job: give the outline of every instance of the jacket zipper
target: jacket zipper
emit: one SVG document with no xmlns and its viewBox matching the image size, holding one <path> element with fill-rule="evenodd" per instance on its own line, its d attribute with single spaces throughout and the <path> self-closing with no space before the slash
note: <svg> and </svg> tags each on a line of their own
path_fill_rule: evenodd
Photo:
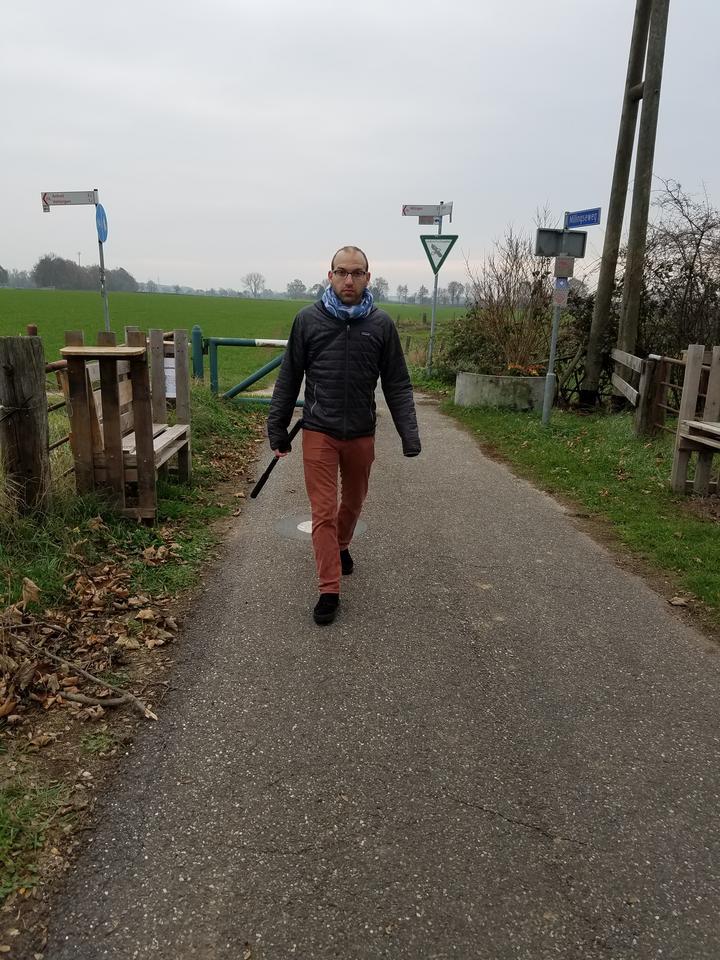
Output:
<svg viewBox="0 0 720 960">
<path fill-rule="evenodd" d="M 347 439 L 347 412 L 348 390 L 349 360 L 349 338 L 350 326 L 349 322 L 346 326 L 345 360 L 344 394 L 343 423 L 343 439 Z"/>
</svg>

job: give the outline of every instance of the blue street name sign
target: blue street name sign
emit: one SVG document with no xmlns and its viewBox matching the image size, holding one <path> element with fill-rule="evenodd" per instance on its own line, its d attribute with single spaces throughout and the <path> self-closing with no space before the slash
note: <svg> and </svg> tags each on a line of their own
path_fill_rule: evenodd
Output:
<svg viewBox="0 0 720 960">
<path fill-rule="evenodd" d="M 107 217 L 103 207 L 101 204 L 97 204 L 96 209 L 96 223 L 98 238 L 99 242 L 103 243 L 107 241 L 108 229 Z"/>
<path fill-rule="evenodd" d="M 568 212 L 566 215 L 565 229 L 569 229 L 600 224 L 601 208 L 593 208 L 584 210 L 572 212 Z"/>
</svg>

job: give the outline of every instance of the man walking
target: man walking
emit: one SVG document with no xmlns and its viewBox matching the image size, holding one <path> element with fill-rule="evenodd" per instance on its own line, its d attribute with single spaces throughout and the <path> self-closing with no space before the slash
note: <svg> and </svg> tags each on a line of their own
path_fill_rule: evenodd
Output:
<svg viewBox="0 0 720 960">
<path fill-rule="evenodd" d="M 348 549 L 367 493 L 374 450 L 376 415 L 374 392 L 379 379 L 406 457 L 417 456 L 421 450 L 411 384 L 396 328 L 388 314 L 374 306 L 367 257 L 357 246 L 344 246 L 334 254 L 328 275 L 329 285 L 320 301 L 303 308 L 295 317 L 270 406 L 267 434 L 275 456 L 285 456 L 290 450 L 288 428 L 304 375 L 305 383 L 302 442 L 305 481 L 312 512 L 312 539 L 321 593 L 312 613 L 316 624 L 329 624 L 334 620 L 339 606 L 340 576 L 352 574 L 354 564 Z M 341 495 L 338 509 L 338 469 L 341 477 Z"/>
</svg>

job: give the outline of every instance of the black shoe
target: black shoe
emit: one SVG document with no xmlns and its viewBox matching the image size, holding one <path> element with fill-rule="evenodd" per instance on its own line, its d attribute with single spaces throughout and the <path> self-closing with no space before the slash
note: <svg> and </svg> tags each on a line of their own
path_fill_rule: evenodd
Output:
<svg viewBox="0 0 720 960">
<path fill-rule="evenodd" d="M 313 617 L 316 624 L 320 625 L 324 625 L 332 623 L 336 616 L 339 605 L 339 594 L 333 593 L 322 593 L 313 610 Z"/>
<path fill-rule="evenodd" d="M 348 549 L 340 550 L 340 555 L 342 575 L 349 575 L 353 573 L 354 563 L 352 558 Z"/>
</svg>

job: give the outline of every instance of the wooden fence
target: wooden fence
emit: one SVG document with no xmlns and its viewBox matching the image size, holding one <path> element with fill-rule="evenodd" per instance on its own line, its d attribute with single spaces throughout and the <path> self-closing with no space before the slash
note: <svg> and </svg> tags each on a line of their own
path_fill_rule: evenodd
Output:
<svg viewBox="0 0 720 960">
<path fill-rule="evenodd" d="M 46 382 L 47 367 L 41 340 L 32 327 L 27 337 L 0 337 L 0 471 L 5 494 L 21 511 L 42 508 L 49 497 L 51 485 L 50 452 L 69 438 L 50 443 L 48 414 L 65 403 L 48 405 Z"/>
<path fill-rule="evenodd" d="M 643 359 L 615 348 L 611 354 L 615 367 L 611 380 L 616 397 L 622 398 L 635 408 L 635 433 L 639 436 L 652 436 L 663 430 L 674 434 L 674 428 L 666 425 L 667 415 L 678 417 L 686 360 L 655 355 Z"/>
<path fill-rule="evenodd" d="M 27 326 L 27 336 L 0 337 L 0 509 L 10 504 L 20 512 L 42 509 L 47 502 L 52 490 L 75 470 L 70 453 L 69 419 L 60 418 L 60 422 L 50 416 L 66 408 L 66 401 L 47 379 L 68 366 L 65 360 L 46 362 L 42 341 L 35 326 Z M 153 401 L 165 405 L 165 379 L 163 375 L 165 344 L 155 342 L 151 344 L 150 357 L 154 382 L 162 385 Z M 174 382 L 170 376 L 167 386 L 169 399 L 175 396 Z M 139 328 L 125 327 L 125 337 L 130 332 Z M 68 456 L 64 457 L 62 448 L 67 445 Z M 172 335 L 163 333 L 163 341 Z"/>
</svg>

